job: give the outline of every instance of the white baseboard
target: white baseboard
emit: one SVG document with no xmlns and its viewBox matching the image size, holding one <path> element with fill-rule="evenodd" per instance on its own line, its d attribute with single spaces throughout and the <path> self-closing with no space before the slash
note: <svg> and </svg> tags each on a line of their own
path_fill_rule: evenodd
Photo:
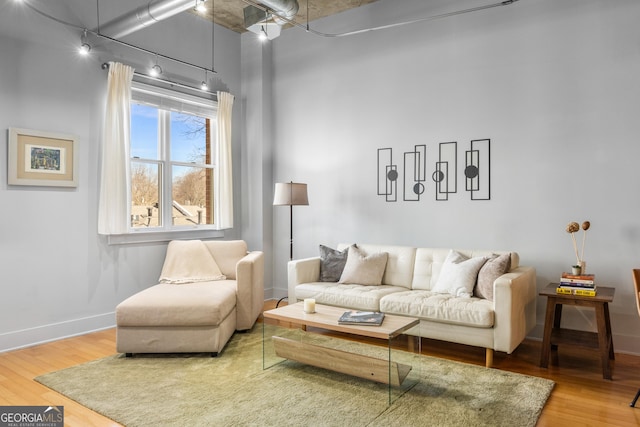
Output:
<svg viewBox="0 0 640 427">
<path fill-rule="evenodd" d="M 115 312 L 109 312 L 104 314 L 71 320 L 15 331 L 0 334 L 0 352 L 4 352 L 32 346 L 101 330 L 115 327 Z"/>
</svg>

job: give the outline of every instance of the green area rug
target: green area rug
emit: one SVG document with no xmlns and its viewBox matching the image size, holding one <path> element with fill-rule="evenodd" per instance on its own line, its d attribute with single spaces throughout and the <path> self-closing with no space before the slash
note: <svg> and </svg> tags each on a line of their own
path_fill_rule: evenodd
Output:
<svg viewBox="0 0 640 427">
<path fill-rule="evenodd" d="M 97 412 L 126 426 L 297 426 L 301 425 L 340 426 L 534 426 L 554 386 L 549 380 L 430 357 L 403 354 L 414 363 L 416 356 L 420 358 L 420 368 L 414 370 L 418 382 L 389 406 L 387 386 L 290 361 L 278 364 L 266 370 L 262 370 L 262 326 L 257 324 L 251 332 L 234 335 L 218 359 L 200 355 L 144 355 L 128 358 L 119 354 L 37 377 L 37 381 Z"/>
</svg>

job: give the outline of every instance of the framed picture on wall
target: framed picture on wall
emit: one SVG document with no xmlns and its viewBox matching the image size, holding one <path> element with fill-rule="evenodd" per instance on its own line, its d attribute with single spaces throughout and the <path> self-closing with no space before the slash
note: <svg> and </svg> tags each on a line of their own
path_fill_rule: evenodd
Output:
<svg viewBox="0 0 640 427">
<path fill-rule="evenodd" d="M 16 128 L 9 128 L 8 163 L 8 185 L 77 187 L 78 181 L 78 158 L 76 137 L 72 135 Z"/>
</svg>

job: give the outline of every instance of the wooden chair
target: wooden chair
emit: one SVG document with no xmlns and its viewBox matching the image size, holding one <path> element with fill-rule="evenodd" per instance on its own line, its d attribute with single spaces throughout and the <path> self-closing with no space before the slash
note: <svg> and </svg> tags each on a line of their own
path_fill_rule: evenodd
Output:
<svg viewBox="0 0 640 427">
<path fill-rule="evenodd" d="M 635 289 L 635 297 L 637 305 L 638 313 L 640 316 L 640 269 L 633 269 L 633 277 Z M 639 389 L 630 405 L 632 407 L 634 407 L 637 401 L 640 396 L 640 389 Z"/>
</svg>

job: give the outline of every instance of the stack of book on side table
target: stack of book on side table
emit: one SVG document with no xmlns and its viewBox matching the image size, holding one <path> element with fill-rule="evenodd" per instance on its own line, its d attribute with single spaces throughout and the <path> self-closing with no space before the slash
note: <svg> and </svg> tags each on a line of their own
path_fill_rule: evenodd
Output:
<svg viewBox="0 0 640 427">
<path fill-rule="evenodd" d="M 556 293 L 561 294 L 584 296 L 595 296 L 597 292 L 595 282 L 595 274 L 584 274 L 576 275 L 564 272 L 561 276 L 559 285 L 556 289 Z"/>
</svg>

